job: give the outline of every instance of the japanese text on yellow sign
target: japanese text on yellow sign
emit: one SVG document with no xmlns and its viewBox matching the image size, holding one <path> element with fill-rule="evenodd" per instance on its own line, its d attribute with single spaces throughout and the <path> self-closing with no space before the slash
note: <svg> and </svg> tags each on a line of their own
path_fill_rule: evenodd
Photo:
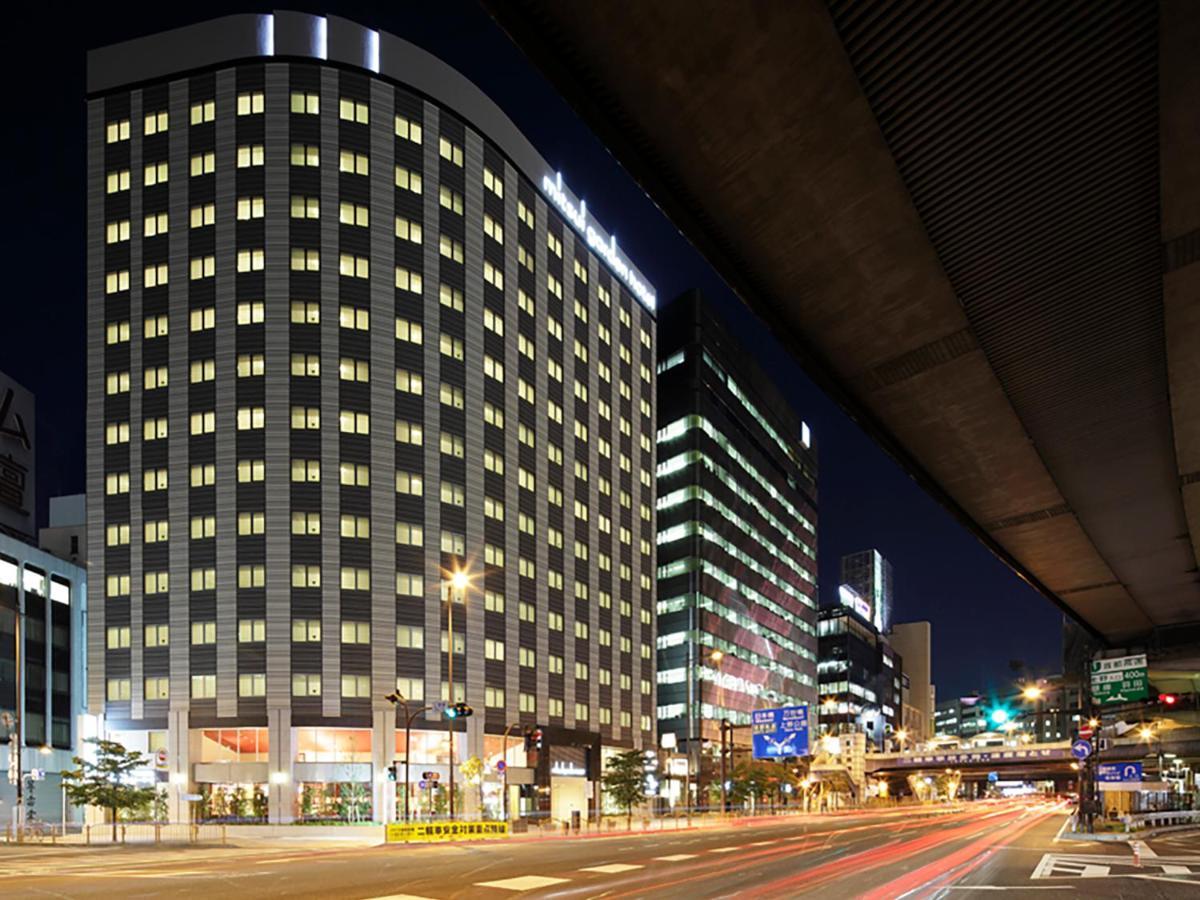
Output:
<svg viewBox="0 0 1200 900">
<path fill-rule="evenodd" d="M 385 842 L 429 842 L 463 840 L 475 840 L 509 836 L 509 824 L 505 822 L 445 822 L 441 823 L 393 823 L 385 826 Z"/>
</svg>

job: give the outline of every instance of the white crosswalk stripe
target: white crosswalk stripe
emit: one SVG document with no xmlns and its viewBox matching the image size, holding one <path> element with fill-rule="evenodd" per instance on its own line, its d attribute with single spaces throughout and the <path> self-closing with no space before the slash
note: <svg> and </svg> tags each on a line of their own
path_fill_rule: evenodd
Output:
<svg viewBox="0 0 1200 900">
<path fill-rule="evenodd" d="M 485 882 L 479 882 L 474 885 L 480 887 L 489 887 L 517 892 L 533 890 L 557 884 L 566 883 L 570 879 L 547 876 L 528 875 Z"/>
<path fill-rule="evenodd" d="M 713 853 L 724 853 L 733 852 L 741 848 L 735 846 L 728 847 L 714 848 L 707 851 Z"/>
<path fill-rule="evenodd" d="M 654 858 L 660 861 L 680 861 L 695 858 L 696 854 L 681 853 L 677 854 L 673 854 Z"/>
<path fill-rule="evenodd" d="M 600 865 L 581 868 L 579 871 L 604 874 L 615 874 L 640 869 L 644 867 L 642 865 L 617 863 Z"/>
<path fill-rule="evenodd" d="M 1030 879 L 1125 877 L 1154 878 L 1164 876 L 1187 876 L 1200 875 L 1200 857 L 1190 856 L 1164 857 L 1151 852 L 1147 855 L 1145 845 L 1136 848 L 1142 852 L 1126 856 L 1102 853 L 1080 854 L 1044 854 L 1032 873 Z"/>
</svg>

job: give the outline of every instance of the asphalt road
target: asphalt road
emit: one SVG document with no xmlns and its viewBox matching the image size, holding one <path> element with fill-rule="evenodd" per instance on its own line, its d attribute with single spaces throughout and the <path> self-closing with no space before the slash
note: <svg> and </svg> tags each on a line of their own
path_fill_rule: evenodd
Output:
<svg viewBox="0 0 1200 900">
<path fill-rule="evenodd" d="M 482 898 L 523 897 L 554 898 L 779 898 L 803 896 L 861 898 L 992 897 L 995 892 L 1042 898 L 1044 891 L 1085 897 L 1200 898 L 1200 837 L 1177 836 L 1132 847 L 1067 841 L 1059 833 L 1067 815 L 1064 807 L 1040 803 L 981 804 L 956 812 L 920 813 L 910 810 L 759 821 L 751 825 L 635 835 L 346 849 L 231 847 L 123 848 L 0 848 L 0 898 L 194 897 L 299 898 Z"/>
</svg>

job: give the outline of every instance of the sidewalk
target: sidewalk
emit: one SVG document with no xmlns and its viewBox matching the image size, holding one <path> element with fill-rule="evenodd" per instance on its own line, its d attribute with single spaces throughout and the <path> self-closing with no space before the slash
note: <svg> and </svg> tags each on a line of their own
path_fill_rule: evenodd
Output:
<svg viewBox="0 0 1200 900">
<path fill-rule="evenodd" d="M 150 823 L 127 823 L 120 826 L 126 839 L 115 846 L 139 848 L 223 847 L 245 849 L 349 849 L 384 845 L 383 823 L 348 825 L 271 825 L 167 824 L 157 827 Z M 632 829 L 626 829 L 624 816 L 606 817 L 601 823 L 587 822 L 578 833 L 559 826 L 535 826 L 505 838 L 489 838 L 490 843 L 578 840 L 664 834 L 687 831 L 781 825 L 790 822 L 831 822 L 867 818 L 938 816 L 961 812 L 963 806 L 901 806 L 885 808 L 847 809 L 821 813 L 790 812 L 773 814 L 724 816 L 710 814 L 649 819 L 634 817 Z M 5 849 L 26 848 L 35 853 L 41 848 L 112 848 L 111 826 L 98 824 L 90 828 L 90 843 L 83 833 L 69 834 L 52 842 L 48 839 L 27 841 L 21 844 L 0 843 L 0 859 Z M 478 843 L 473 841 L 446 841 L 439 844 Z"/>
</svg>

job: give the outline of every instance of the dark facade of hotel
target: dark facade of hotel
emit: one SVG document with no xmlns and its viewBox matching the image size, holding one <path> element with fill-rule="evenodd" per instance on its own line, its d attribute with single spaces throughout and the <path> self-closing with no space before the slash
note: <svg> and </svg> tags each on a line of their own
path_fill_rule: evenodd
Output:
<svg viewBox="0 0 1200 900">
<path fill-rule="evenodd" d="M 814 702 L 816 695 L 817 516 L 816 455 L 807 429 L 698 292 L 690 292 L 668 303 L 659 314 L 658 546 L 658 715 L 660 732 L 674 732 L 681 747 L 719 741 L 719 722 L 724 718 L 739 726 L 747 724 L 753 709 Z M 737 732 L 740 741 L 748 741 L 749 729 Z"/>
<path fill-rule="evenodd" d="M 408 42 L 335 18 L 281 13 L 230 17 L 92 52 L 88 61 L 88 516 L 94 600 L 89 625 L 89 707 L 108 731 L 142 750 L 166 752 L 158 778 L 171 786 L 171 801 L 200 792 L 208 813 L 259 807 L 277 822 L 358 803 L 360 817 L 387 820 L 397 814 L 385 768 L 409 754 L 417 772 L 450 763 L 444 724 L 420 717 L 405 748 L 402 713 L 383 698 L 396 690 L 416 708 L 448 696 L 447 573 L 465 568 L 473 580 L 454 616 L 455 695 L 474 707 L 453 757 L 522 765 L 521 730 L 542 724 L 553 740 L 536 764 L 541 791 L 526 792 L 546 812 L 588 811 L 601 748 L 654 746 L 654 292 L 502 112 L 462 76 Z"/>
</svg>

